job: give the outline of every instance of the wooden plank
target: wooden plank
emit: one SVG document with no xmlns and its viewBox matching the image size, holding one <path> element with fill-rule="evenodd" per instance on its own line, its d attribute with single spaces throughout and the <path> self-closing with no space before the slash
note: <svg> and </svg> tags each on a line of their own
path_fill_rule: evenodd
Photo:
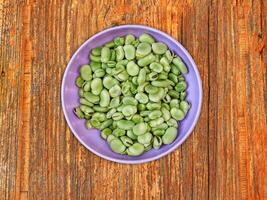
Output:
<svg viewBox="0 0 267 200">
<path fill-rule="evenodd" d="M 0 199 L 171 199 L 266 199 L 266 166 L 267 94 L 266 72 L 267 66 L 267 2 L 259 0 L 236 1 L 194 0 L 150 0 L 144 1 L 140 0 L 62 1 L 38 1 L 0 0 L 0 175 Z M 60 104 L 60 85 L 65 68 L 72 54 L 86 39 L 105 28 L 121 24 L 143 24 L 157 28 L 171 35 L 183 44 L 192 55 L 197 64 L 202 78 L 204 95 L 201 116 L 193 133 L 179 149 L 160 160 L 140 165 L 123 165 L 107 161 L 92 154 L 81 145 L 70 131 L 65 121 Z"/>
</svg>

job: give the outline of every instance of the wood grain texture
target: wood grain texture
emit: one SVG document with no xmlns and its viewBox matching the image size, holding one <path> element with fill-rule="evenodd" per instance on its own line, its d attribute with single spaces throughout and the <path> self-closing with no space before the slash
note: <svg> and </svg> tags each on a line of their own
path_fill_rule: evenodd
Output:
<svg viewBox="0 0 267 200">
<path fill-rule="evenodd" d="M 0 174 L 0 199 L 157 199 L 169 200 L 188 199 L 267 199 L 267 80 L 267 0 L 232 1 L 212 0 L 92 0 L 0 0 Z M 106 28 L 121 24 L 144 24 L 161 30 L 171 35 L 183 44 L 191 54 L 198 66 L 202 78 L 204 96 L 201 116 L 193 133 L 179 149 L 160 160 L 140 165 L 125 165 L 109 162 L 94 155 L 84 148 L 71 133 L 65 121 L 60 102 L 60 87 L 63 73 L 72 54 L 89 37 Z"/>
</svg>

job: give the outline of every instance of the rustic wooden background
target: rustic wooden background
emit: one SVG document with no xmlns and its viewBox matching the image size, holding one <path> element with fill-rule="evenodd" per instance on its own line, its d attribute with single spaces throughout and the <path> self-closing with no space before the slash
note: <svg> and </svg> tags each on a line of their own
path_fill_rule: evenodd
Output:
<svg viewBox="0 0 267 200">
<path fill-rule="evenodd" d="M 165 0 L 22 0 L 0 0 L 0 199 L 108 199 L 160 199 L 164 200 L 191 199 L 267 199 L 267 92 L 267 0 L 261 0 Z M 157 28 L 171 35 L 183 44 L 192 55 L 198 66 L 203 81 L 204 97 L 201 117 L 193 133 L 182 146 L 173 153 L 157 161 L 139 165 L 125 165 L 109 162 L 94 155 L 84 148 L 71 133 L 65 121 L 60 102 L 60 87 L 63 73 L 72 54 L 84 41 L 94 34 L 106 28 L 121 24 L 142 24 Z"/>
</svg>

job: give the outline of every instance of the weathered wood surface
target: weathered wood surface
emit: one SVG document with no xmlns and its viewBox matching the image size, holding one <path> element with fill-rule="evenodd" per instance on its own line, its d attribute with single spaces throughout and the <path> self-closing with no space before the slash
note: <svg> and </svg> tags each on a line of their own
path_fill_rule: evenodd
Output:
<svg viewBox="0 0 267 200">
<path fill-rule="evenodd" d="M 267 72 L 267 0 L 236 1 L 206 0 L 165 0 L 72 0 L 0 0 L 0 182 L 0 199 L 147 199 L 162 199 L 166 200 L 189 199 L 267 199 L 267 155 Z M 60 103 L 60 86 L 64 70 L 72 54 L 86 39 L 105 28 L 122 24 L 143 24 L 157 28 L 171 35 L 179 41 L 189 50 L 198 66 L 203 81 L 204 97 L 201 117 L 193 133 L 182 146 L 173 153 L 159 160 L 145 164 L 132 166 L 113 163 L 100 158 L 87 151 L 74 137 L 65 122 Z"/>
</svg>

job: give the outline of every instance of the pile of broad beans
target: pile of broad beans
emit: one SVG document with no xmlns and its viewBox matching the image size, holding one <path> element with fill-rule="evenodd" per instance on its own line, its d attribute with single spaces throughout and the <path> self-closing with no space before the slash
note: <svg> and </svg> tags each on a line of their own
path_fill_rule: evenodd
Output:
<svg viewBox="0 0 267 200">
<path fill-rule="evenodd" d="M 190 108 L 190 104 L 185 100 L 187 84 L 182 74 L 188 73 L 187 68 L 180 58 L 172 53 L 164 43 L 156 42 L 152 36 L 144 33 L 137 38 L 130 34 L 125 37 L 118 37 L 102 46 L 92 49 L 90 56 L 90 63 L 80 67 L 80 75 L 76 80 L 76 84 L 79 88 L 80 106 L 74 109 L 75 114 L 81 119 L 86 119 L 86 128 L 95 128 L 101 130 L 101 137 L 107 141 L 112 151 L 121 154 L 126 154 L 130 156 L 137 156 L 153 148 L 158 149 L 164 144 L 170 144 L 177 138 L 177 132 L 178 122 L 184 119 L 187 113 Z"/>
</svg>

